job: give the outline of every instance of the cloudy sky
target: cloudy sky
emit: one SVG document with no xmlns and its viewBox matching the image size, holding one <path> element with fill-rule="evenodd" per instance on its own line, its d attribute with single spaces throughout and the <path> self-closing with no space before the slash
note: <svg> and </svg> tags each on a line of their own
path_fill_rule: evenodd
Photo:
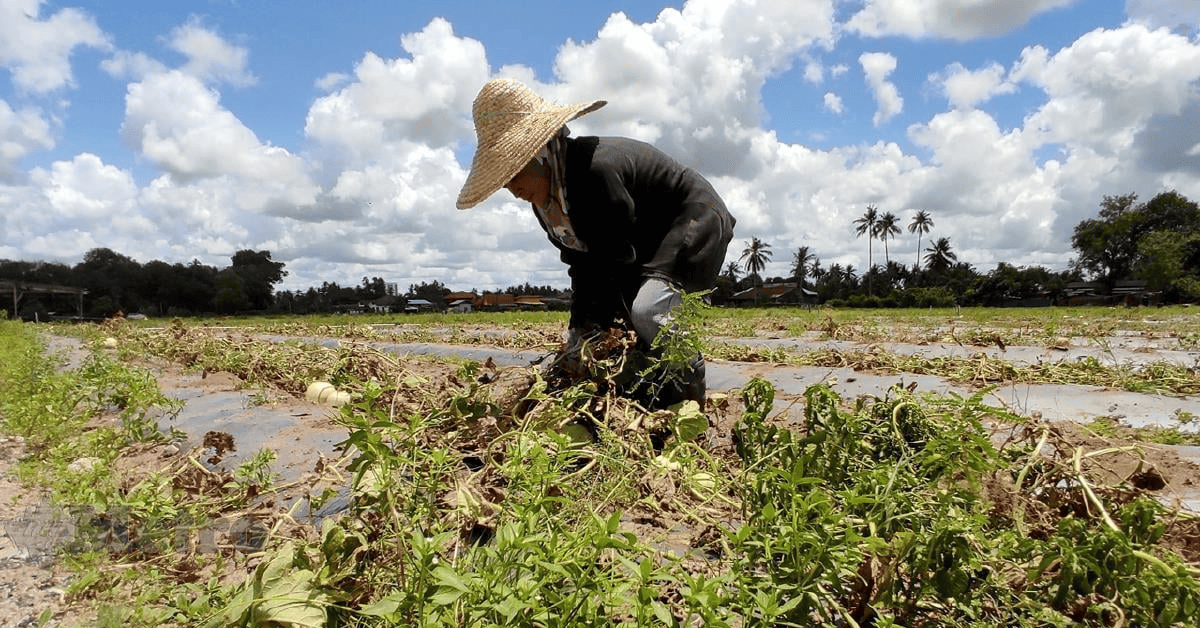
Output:
<svg viewBox="0 0 1200 628">
<path fill-rule="evenodd" d="M 1200 3 L 1193 0 L 617 0 L 327 1 L 0 0 L 0 259 L 77 263 L 92 248 L 106 247 L 138 260 L 226 265 L 238 249 L 268 250 L 290 273 L 279 289 L 305 289 L 328 280 L 351 286 L 376 275 L 401 286 L 437 279 L 453 289 L 495 289 L 517 284 L 568 286 L 566 274 L 527 207 L 502 190 L 473 211 L 453 208 L 476 142 L 469 111 L 477 89 L 491 77 L 516 77 L 558 103 L 607 98 L 609 106 L 572 124 L 574 134 L 625 135 L 652 142 L 709 177 L 739 221 L 727 261 L 736 261 L 752 236 L 771 244 L 774 255 L 765 275 L 787 275 L 796 249 L 806 245 L 822 262 L 867 267 L 867 241 L 856 237 L 852 223 L 871 204 L 908 224 L 915 209 L 928 210 L 935 224 L 928 238 L 947 237 L 959 259 L 986 273 L 1000 261 L 1062 270 L 1073 257 L 1069 236 L 1077 222 L 1096 215 L 1104 195 L 1135 193 L 1144 201 L 1167 189 L 1200 201 Z M 906 231 L 887 244 L 890 256 L 907 265 L 917 261 L 917 238 Z"/>
</svg>

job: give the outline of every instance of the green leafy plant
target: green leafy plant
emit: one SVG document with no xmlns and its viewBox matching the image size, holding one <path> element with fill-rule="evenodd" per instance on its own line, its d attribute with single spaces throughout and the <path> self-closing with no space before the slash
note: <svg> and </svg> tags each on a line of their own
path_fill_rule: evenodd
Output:
<svg viewBox="0 0 1200 628">
<path fill-rule="evenodd" d="M 919 394 L 897 386 L 878 396 L 842 399 L 827 382 L 810 387 L 800 399 L 781 397 L 766 380 L 752 378 L 735 397 L 711 396 L 706 409 L 690 404 L 649 414 L 604 384 L 620 361 L 610 362 L 600 378 L 560 387 L 543 371 L 468 361 L 419 362 L 364 346 L 329 348 L 296 340 L 264 339 L 247 320 L 239 331 L 207 330 L 180 322 L 167 328 L 105 327 L 120 348 L 66 373 L 24 326 L 0 327 L 0 404 L 7 430 L 23 429 L 37 446 L 31 478 L 57 483 L 59 497 L 138 530 L 137 541 L 113 551 L 93 545 L 67 557 L 80 575 L 68 592 L 74 601 L 94 600 L 99 623 L 129 625 L 457 626 L 696 625 L 716 626 L 801 625 L 890 626 L 1188 625 L 1200 598 L 1200 571 L 1172 548 L 1194 530 L 1183 516 L 1095 472 L 1105 451 L 1088 452 L 1034 421 L 986 404 L 987 386 L 968 396 Z M 345 511 L 316 521 L 295 521 L 289 512 L 266 515 L 261 547 L 239 549 L 215 543 L 211 555 L 188 550 L 197 526 L 217 513 L 262 515 L 272 496 L 271 452 L 263 450 L 230 475 L 213 471 L 182 454 L 158 471 L 117 483 L 103 464 L 67 471 L 68 462 L 87 456 L 106 462 L 134 447 L 137 430 L 118 419 L 105 429 L 80 430 L 80 421 L 155 408 L 153 390 L 119 363 L 147 356 L 202 370 L 228 369 L 257 390 L 300 397 L 311 380 L 333 381 L 353 395 L 335 417 L 346 428 L 345 459 L 327 465 L 347 481 L 310 499 L 312 508 L 333 494 L 347 495 Z M 693 323 L 793 333 L 834 328 L 840 338 L 896 337 L 907 325 L 930 337 L 949 314 L 895 312 L 896 319 L 853 319 L 838 312 L 792 314 L 737 313 L 725 324 L 702 313 Z M 905 361 L 896 356 L 829 352 L 803 358 L 857 368 L 929 369 L 992 382 L 1039 376 L 1000 361 Z M 315 327 L 300 321 L 271 321 L 271 329 L 377 339 L 380 329 L 328 320 Z M 538 343 L 541 327 L 558 321 L 513 324 L 513 345 Z M 1002 339 L 1035 336 L 1039 319 L 1029 316 L 1006 324 Z M 1080 378 L 1138 377 L 1097 362 L 1074 370 Z M 485 335 L 460 328 L 445 331 L 413 330 L 411 337 L 454 337 L 480 343 Z M 1063 320 L 1060 333 L 1106 329 Z M 664 444 L 648 437 L 659 427 L 676 435 Z M 694 355 L 688 344 L 664 357 Z M 727 421 L 710 430 L 707 412 Z M 31 397 L 43 407 L 21 407 Z"/>
</svg>

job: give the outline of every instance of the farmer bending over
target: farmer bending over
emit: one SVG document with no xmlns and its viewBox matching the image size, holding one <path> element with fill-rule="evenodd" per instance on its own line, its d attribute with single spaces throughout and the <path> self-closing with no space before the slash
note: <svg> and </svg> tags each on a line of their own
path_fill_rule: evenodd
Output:
<svg viewBox="0 0 1200 628">
<path fill-rule="evenodd" d="M 682 302 L 680 291 L 694 292 L 712 289 L 723 264 L 735 221 L 712 186 L 701 175 L 646 143 L 622 137 L 570 137 L 566 122 L 605 106 L 606 100 L 564 106 L 545 101 L 518 81 L 499 79 L 485 84 L 472 104 L 478 144 L 467 179 L 456 201 L 459 209 L 473 208 L 503 186 L 518 198 L 530 202 L 538 220 L 569 269 L 573 293 L 565 352 L 578 352 L 587 335 L 628 321 L 637 335 L 639 349 L 648 354 L 660 328 L 669 322 L 671 310 Z M 705 404 L 705 372 L 703 356 L 696 354 L 681 377 L 661 371 L 655 383 L 634 396 L 653 410 L 689 399 Z"/>
</svg>

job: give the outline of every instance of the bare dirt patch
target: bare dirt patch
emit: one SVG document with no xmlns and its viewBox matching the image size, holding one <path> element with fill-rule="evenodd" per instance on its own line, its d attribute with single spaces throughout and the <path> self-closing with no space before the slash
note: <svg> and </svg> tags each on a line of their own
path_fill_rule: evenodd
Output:
<svg viewBox="0 0 1200 628">
<path fill-rule="evenodd" d="M 72 613 L 65 599 L 65 589 L 72 575 L 55 564 L 56 530 L 63 529 L 54 512 L 43 504 L 41 496 L 20 484 L 12 473 L 14 463 L 26 453 L 24 442 L 19 438 L 0 438 L 0 528 L 4 532 L 0 537 L 0 628 L 12 628 L 35 625 L 43 615 L 61 618 L 71 617 Z"/>
<path fill-rule="evenodd" d="M 297 482 L 292 498 L 337 487 L 325 472 L 342 453 L 335 445 L 346 436 L 346 430 L 330 420 L 332 409 L 306 401 L 295 391 L 253 385 L 225 372 L 186 372 L 177 365 L 151 362 L 162 391 L 187 402 L 178 416 L 164 417 L 161 427 L 178 429 L 186 435 L 180 441 L 131 448 L 115 463 L 129 487 L 152 474 L 168 474 L 178 488 L 200 495 L 228 482 L 230 472 L 258 451 L 268 449 L 277 455 L 271 466 L 287 482 Z M 1149 494 L 1168 504 L 1183 505 L 1200 490 L 1200 466 L 1186 455 L 1191 450 L 1143 442 L 1128 428 L 1104 436 L 1070 420 L 1031 424 L 1028 429 L 1049 431 L 1045 454 L 1059 465 L 1070 465 L 1077 451 L 1083 453 L 1083 471 L 1092 482 L 1130 495 Z M 85 615 L 68 604 L 63 592 L 70 575 L 43 561 L 48 554 L 36 555 L 11 543 L 12 533 L 0 539 L 0 627 L 28 625 L 46 611 L 61 625 L 86 625 Z M 691 527 L 687 513 L 671 509 L 669 500 L 662 500 L 657 508 L 635 509 L 626 514 L 621 527 L 663 548 L 681 553 L 711 551 L 717 530 Z M 230 551 L 252 551 L 255 545 L 245 542 L 278 520 L 279 498 L 268 506 L 249 494 L 246 508 L 232 514 L 217 543 Z M 730 453 L 732 428 L 743 410 L 735 385 L 710 389 L 707 413 L 713 425 L 704 438 L 710 451 Z M 16 520 L 39 502 L 3 471 L 25 453 L 20 441 L 1 441 L 0 446 L 0 521 Z M 454 381 L 454 368 L 438 361 L 404 361 L 404 375 L 425 381 L 420 393 L 431 398 L 445 398 Z M 485 366 L 478 381 L 490 386 L 500 405 L 507 407 L 522 395 L 530 382 L 519 368 L 499 368 L 493 363 Z M 1167 523 L 1166 542 L 1189 561 L 1200 562 L 1200 524 L 1195 517 L 1184 514 Z M 845 392 L 847 405 L 853 403 L 855 395 L 884 395 L 897 377 L 872 379 L 872 374 L 853 372 L 842 380 L 863 385 Z M 776 396 L 774 421 L 792 426 L 800 422 L 804 404 L 801 395 L 782 391 Z M 481 425 L 479 430 L 463 432 L 458 448 L 463 452 L 484 451 L 501 426 Z M 653 475 L 641 478 L 646 496 L 667 496 L 689 489 Z M 1016 502 L 1013 485 L 989 487 L 999 517 Z M 756 368 L 774 378 L 800 380 L 787 366 L 759 364 Z M 616 425 L 622 416 L 615 409 L 608 417 Z M 190 459 L 206 462 L 205 468 L 197 467 Z M 1090 393 L 1081 387 L 1076 394 L 1086 397 Z"/>
</svg>

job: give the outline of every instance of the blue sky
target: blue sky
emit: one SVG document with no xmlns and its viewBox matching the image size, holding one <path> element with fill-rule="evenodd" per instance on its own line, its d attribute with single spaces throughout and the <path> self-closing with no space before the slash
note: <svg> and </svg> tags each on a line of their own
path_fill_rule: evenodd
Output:
<svg viewBox="0 0 1200 628">
<path fill-rule="evenodd" d="M 484 81 L 500 75 L 525 81 L 552 101 L 610 100 L 609 106 L 572 124 L 574 133 L 628 135 L 654 143 L 711 179 L 740 222 L 727 260 L 736 261 L 752 236 L 773 245 L 767 275 L 788 275 L 794 250 L 805 245 L 824 263 L 867 267 L 867 245 L 850 226 L 869 203 L 907 223 L 917 208 L 931 212 L 936 225 L 929 237 L 948 237 L 959 258 L 985 273 L 999 262 L 1066 269 L 1073 225 L 1096 214 L 1103 195 L 1137 193 L 1144 200 L 1169 188 L 1200 200 L 1200 3 L 1188 0 L 695 0 L 689 2 L 273 1 L 142 2 L 0 0 L 0 258 L 77 263 L 91 248 L 108 247 L 139 260 L 225 265 L 238 249 L 268 250 L 290 273 L 282 288 L 303 289 L 329 280 L 348 285 L 376 275 L 401 285 L 437 279 L 453 289 L 493 289 L 521 283 L 568 285 L 565 272 L 529 212 L 503 190 L 469 213 L 453 209 L 474 145 L 469 104 Z M 887 244 L 899 262 L 915 262 L 917 239 L 906 232 Z"/>
<path fill-rule="evenodd" d="M 52 13 L 56 7 L 74 7 L 88 12 L 119 48 L 149 52 L 167 62 L 183 58 L 165 44 L 169 32 L 192 18 L 248 49 L 250 70 L 258 79 L 253 87 L 222 91 L 222 102 L 265 141 L 295 150 L 302 147 L 304 118 L 313 99 L 322 93 L 313 85 L 316 76 L 349 71 L 367 50 L 386 57 L 404 56 L 399 36 L 421 29 L 437 16 L 450 20 L 457 35 L 486 42 L 492 65 L 527 64 L 545 79 L 552 76 L 555 50 L 567 39 L 591 39 L 612 13 L 619 11 L 638 21 L 652 20 L 662 9 L 673 5 L 660 2 L 572 2 L 566 19 L 561 0 L 532 0 L 522 3 L 457 0 L 418 2 L 404 0 L 302 1 L 277 0 L 182 2 L 124 0 L 115 12 L 110 1 L 90 1 L 42 4 L 41 14 Z M 74 61 L 80 85 L 63 134 L 65 141 L 55 150 L 39 154 L 42 165 L 89 149 L 127 158 L 126 166 L 135 166 L 135 155 L 125 148 L 114 130 L 121 125 L 125 85 L 101 73 L 97 66 L 107 53 L 83 50 Z M 154 176 L 149 169 L 142 176 Z"/>
</svg>

